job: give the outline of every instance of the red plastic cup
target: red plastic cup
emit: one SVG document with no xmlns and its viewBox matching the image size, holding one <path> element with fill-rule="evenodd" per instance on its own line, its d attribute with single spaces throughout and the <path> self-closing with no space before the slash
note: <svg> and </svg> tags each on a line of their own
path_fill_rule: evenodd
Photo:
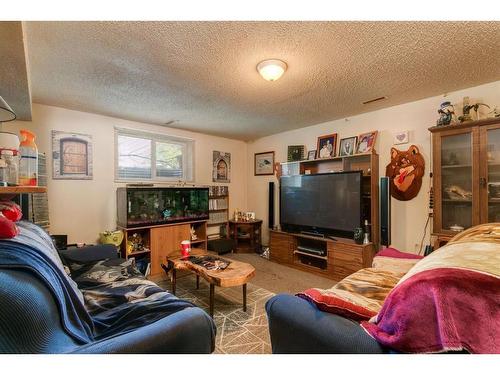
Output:
<svg viewBox="0 0 500 375">
<path fill-rule="evenodd" d="M 191 250 L 191 242 L 188 240 L 183 240 L 181 243 L 181 254 L 182 258 L 188 258 Z"/>
</svg>

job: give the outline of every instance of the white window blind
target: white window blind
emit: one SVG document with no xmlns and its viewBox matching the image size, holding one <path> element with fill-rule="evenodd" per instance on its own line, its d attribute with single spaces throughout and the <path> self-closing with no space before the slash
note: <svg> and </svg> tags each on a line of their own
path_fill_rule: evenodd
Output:
<svg viewBox="0 0 500 375">
<path fill-rule="evenodd" d="M 194 141 L 189 139 L 136 131 L 125 129 L 115 128 L 116 148 L 116 180 L 174 180 L 193 181 L 193 157 Z"/>
</svg>

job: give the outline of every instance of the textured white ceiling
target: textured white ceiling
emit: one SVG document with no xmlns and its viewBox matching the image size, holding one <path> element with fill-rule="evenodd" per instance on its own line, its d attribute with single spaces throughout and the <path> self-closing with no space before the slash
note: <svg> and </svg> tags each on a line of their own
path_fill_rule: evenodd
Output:
<svg viewBox="0 0 500 375">
<path fill-rule="evenodd" d="M 15 112 L 18 119 L 23 120 L 31 120 L 31 101 L 28 72 L 26 61 L 25 50 L 23 39 L 23 33 L 22 22 L 0 22 L 0 94 Z"/>
<path fill-rule="evenodd" d="M 500 79 L 500 22 L 76 22 L 28 22 L 26 27 L 33 96 L 35 102 L 108 115 L 137 121 L 160 124 L 175 120 L 170 126 L 246 140 L 374 110 Z M 280 80 L 273 82 L 264 81 L 256 71 L 256 64 L 266 58 L 280 58 L 288 63 L 288 70 Z M 367 105 L 360 103 L 381 96 L 388 96 L 387 100 Z"/>
</svg>

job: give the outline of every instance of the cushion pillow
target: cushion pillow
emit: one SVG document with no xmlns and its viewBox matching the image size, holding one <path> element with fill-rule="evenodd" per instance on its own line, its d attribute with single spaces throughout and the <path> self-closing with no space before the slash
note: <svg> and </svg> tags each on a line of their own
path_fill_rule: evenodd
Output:
<svg viewBox="0 0 500 375">
<path fill-rule="evenodd" d="M 392 248 L 385 248 L 377 253 L 372 262 L 372 267 L 382 269 L 389 271 L 401 273 L 405 273 L 409 271 L 423 256 L 420 255 L 402 252 L 396 249 Z"/>
<path fill-rule="evenodd" d="M 371 268 L 365 268 L 354 273 L 345 278 L 331 288 L 326 290 L 314 288 L 309 289 L 296 295 L 312 302 L 321 310 L 340 315 L 355 320 L 367 320 L 376 315 L 381 308 L 385 298 L 404 274 Z"/>
<path fill-rule="evenodd" d="M 390 248 L 385 248 L 379 251 L 375 256 L 386 257 L 404 259 L 415 259 L 419 260 L 423 258 L 423 256 L 421 255 L 410 253 L 400 251 L 394 248 L 388 247 Z"/>
<path fill-rule="evenodd" d="M 14 222 L 18 221 L 22 216 L 22 212 L 19 206 L 13 202 L 0 200 L 0 239 L 12 238 L 19 234 L 19 230 Z"/>
</svg>

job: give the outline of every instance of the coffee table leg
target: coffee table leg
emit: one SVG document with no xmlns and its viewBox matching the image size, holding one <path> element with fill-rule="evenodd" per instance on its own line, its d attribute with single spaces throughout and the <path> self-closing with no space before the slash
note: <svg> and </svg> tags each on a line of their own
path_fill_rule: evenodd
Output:
<svg viewBox="0 0 500 375">
<path fill-rule="evenodd" d="M 214 297 L 215 285 L 210 283 L 210 290 L 209 307 L 209 312 L 211 317 L 213 317 L 214 313 Z"/>
<path fill-rule="evenodd" d="M 199 289 L 199 279 L 200 279 L 198 274 L 197 276 L 196 274 L 196 289 Z"/>
<path fill-rule="evenodd" d="M 174 268 L 173 267 L 172 274 L 171 282 L 172 286 L 172 294 L 175 295 L 176 293 L 176 269 Z"/>
<path fill-rule="evenodd" d="M 247 310 L 247 284 L 243 284 L 243 311 L 246 312 Z"/>
</svg>

